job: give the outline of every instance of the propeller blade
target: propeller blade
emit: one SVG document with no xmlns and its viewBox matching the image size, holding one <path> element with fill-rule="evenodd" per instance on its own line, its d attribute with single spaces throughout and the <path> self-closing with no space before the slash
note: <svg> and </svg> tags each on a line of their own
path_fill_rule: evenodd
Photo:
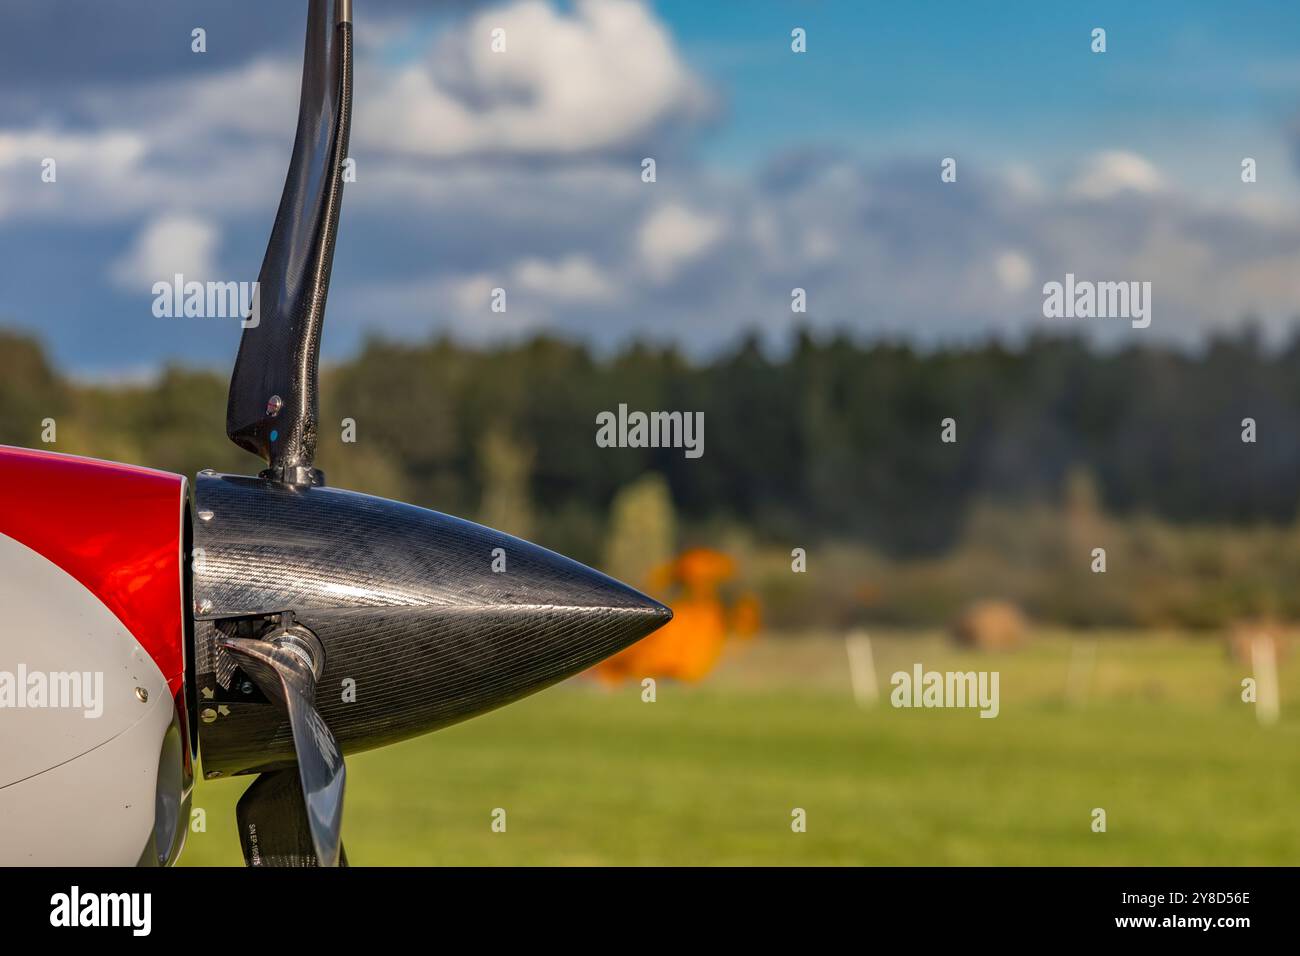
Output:
<svg viewBox="0 0 1300 956">
<path fill-rule="evenodd" d="M 233 442 L 269 462 L 269 477 L 291 484 L 322 484 L 322 478 L 313 467 L 317 434 L 319 351 L 343 189 L 343 169 L 347 156 L 352 107 L 352 43 L 351 0 L 310 0 L 297 133 L 283 193 L 258 280 L 255 315 L 246 321 L 231 381 L 227 412 L 227 434 Z"/>
<path fill-rule="evenodd" d="M 293 739 L 307 824 L 316 856 L 321 866 L 338 866 L 340 856 L 340 834 L 346 771 L 342 755 L 335 738 L 315 707 L 316 679 L 323 664 L 323 652 L 318 641 L 310 631 L 299 625 L 290 625 L 263 639 L 231 637 L 221 641 L 220 646 L 238 656 L 241 665 L 264 694 L 282 705 L 287 712 Z"/>
<path fill-rule="evenodd" d="M 236 813 L 245 863 L 249 866 L 314 868 L 319 865 L 302 794 L 302 786 L 298 773 L 291 769 L 260 774 L 238 801 Z M 340 844 L 340 866 L 347 866 L 346 856 Z"/>
</svg>

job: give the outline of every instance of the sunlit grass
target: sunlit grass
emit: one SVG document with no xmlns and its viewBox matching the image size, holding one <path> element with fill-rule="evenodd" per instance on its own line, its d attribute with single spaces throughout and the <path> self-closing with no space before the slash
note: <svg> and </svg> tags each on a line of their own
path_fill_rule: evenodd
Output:
<svg viewBox="0 0 1300 956">
<path fill-rule="evenodd" d="M 1086 700 L 1069 705 L 1063 699 L 1071 642 L 1056 636 L 1010 656 L 957 652 L 938 639 L 876 641 L 882 705 L 865 711 L 853 705 L 839 641 L 766 641 L 738 657 L 703 687 L 660 684 L 656 703 L 642 703 L 638 685 L 611 692 L 573 682 L 456 728 L 350 759 L 344 840 L 353 865 L 436 864 L 1293 864 L 1300 860 L 1300 820 L 1293 807 L 1300 786 L 1300 713 L 1288 713 L 1294 682 L 1284 664 L 1283 722 L 1260 728 L 1250 706 L 1239 701 L 1239 681 L 1249 670 L 1227 659 L 1219 643 L 1147 637 L 1102 639 Z M 898 710 L 888 706 L 889 674 L 919 660 L 929 669 L 997 669 L 1001 674 L 1001 716 L 982 720 L 975 711 Z M 207 833 L 191 833 L 185 864 L 239 864 L 233 809 L 244 781 L 200 783 L 194 804 L 207 812 Z M 1091 812 L 1099 806 L 1108 812 L 1108 832 L 1091 832 Z M 791 832 L 791 809 L 807 810 L 807 833 Z M 491 832 L 492 810 L 506 809 L 507 832 Z"/>
</svg>

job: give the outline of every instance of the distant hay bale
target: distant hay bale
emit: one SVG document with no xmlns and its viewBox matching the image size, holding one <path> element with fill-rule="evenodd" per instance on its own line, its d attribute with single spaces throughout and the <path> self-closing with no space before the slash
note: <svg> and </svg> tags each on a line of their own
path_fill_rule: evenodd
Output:
<svg viewBox="0 0 1300 956">
<path fill-rule="evenodd" d="M 1025 641 L 1027 626 L 1025 617 L 1018 607 L 1006 600 L 990 600 L 976 601 L 968 606 L 953 624 L 952 633 L 955 640 L 963 646 L 984 651 L 1002 651 L 1014 649 L 1022 645 Z"/>
</svg>

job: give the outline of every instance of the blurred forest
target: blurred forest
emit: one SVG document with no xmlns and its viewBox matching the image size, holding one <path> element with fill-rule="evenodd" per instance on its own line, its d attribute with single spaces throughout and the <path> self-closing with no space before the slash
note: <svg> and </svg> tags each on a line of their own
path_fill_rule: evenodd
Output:
<svg viewBox="0 0 1300 956">
<path fill-rule="evenodd" d="M 938 350 L 801 333 L 786 352 L 774 357 L 752 339 L 703 364 L 671 348 L 634 345 L 608 357 L 571 342 L 542 337 L 513 345 L 476 349 L 441 339 L 418 345 L 372 341 L 351 361 L 325 369 L 319 462 L 331 484 L 396 498 L 492 524 L 616 573 L 628 562 L 642 567 L 691 544 L 722 548 L 741 560 L 740 585 L 761 593 L 772 624 L 843 626 L 861 621 L 943 624 L 971 599 L 990 596 L 1013 600 L 1035 617 L 1067 624 L 1214 627 L 1247 615 L 1300 618 L 1300 530 L 1296 526 L 1300 438 L 1300 338 L 1286 349 L 1268 349 L 1249 331 L 1193 352 L 1148 348 L 1103 352 L 1072 338 L 1035 338 L 1016 348 L 996 343 Z M 86 385 L 58 372 L 33 338 L 0 330 L 0 442 L 137 463 L 186 474 L 205 468 L 255 474 L 260 463 L 225 439 L 226 372 L 169 366 L 150 384 Z M 704 456 L 688 460 L 680 449 L 602 449 L 595 443 L 596 415 L 624 403 L 631 409 L 705 412 Z M 792 574 L 790 552 L 807 548 L 808 573 Z M 956 443 L 940 441 L 942 419 L 956 419 Z M 1097 546 L 1107 549 L 1106 574 L 1090 570 Z M 42 420 L 57 423 L 57 442 L 42 444 Z M 344 419 L 355 421 L 355 443 L 342 441 Z M 1255 420 L 1256 441 L 1242 441 L 1245 418 Z"/>
</svg>

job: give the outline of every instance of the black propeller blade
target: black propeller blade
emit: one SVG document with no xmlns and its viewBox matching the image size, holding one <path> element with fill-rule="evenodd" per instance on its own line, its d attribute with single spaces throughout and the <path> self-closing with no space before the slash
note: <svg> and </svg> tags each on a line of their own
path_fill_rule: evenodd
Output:
<svg viewBox="0 0 1300 956">
<path fill-rule="evenodd" d="M 319 351 L 340 209 L 352 111 L 352 43 L 351 0 L 313 0 L 310 4 L 297 133 L 289 171 L 258 281 L 257 321 L 244 329 L 230 387 L 226 431 L 233 442 L 268 461 L 270 478 L 292 484 L 320 484 L 320 475 L 313 468 L 317 436 Z"/>
<path fill-rule="evenodd" d="M 269 772 L 260 775 L 241 797 L 236 808 L 242 850 L 247 866 L 288 867 L 306 868 L 319 865 L 309 826 L 298 773 L 291 770 Z M 347 866 L 346 857 L 340 845 L 340 866 Z"/>
<path fill-rule="evenodd" d="M 343 758 L 333 734 L 321 718 L 315 707 L 316 680 L 323 667 L 324 652 L 312 631 L 298 624 L 276 631 L 266 639 L 228 638 L 221 642 L 221 647 L 238 656 L 241 665 L 266 696 L 283 706 L 288 715 L 295 751 L 307 825 L 315 855 L 321 866 L 337 866 L 340 854 L 340 833 L 346 772 Z M 247 835 L 241 822 L 241 839 L 247 839 Z"/>
</svg>

